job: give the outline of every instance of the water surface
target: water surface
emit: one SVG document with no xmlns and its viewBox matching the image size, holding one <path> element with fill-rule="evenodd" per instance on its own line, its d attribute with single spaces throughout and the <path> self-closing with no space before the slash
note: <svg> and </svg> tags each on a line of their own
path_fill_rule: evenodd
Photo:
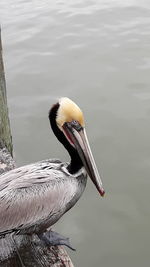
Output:
<svg viewBox="0 0 150 267">
<path fill-rule="evenodd" d="M 150 223 L 150 140 L 150 16 L 150 2 L 146 0 L 132 0 L 128 1 L 114 0 L 86 0 L 80 1 L 54 0 L 0 0 L 0 19 L 1 23 L 9 109 L 10 113 L 15 156 L 18 166 L 43 159 L 55 157 L 64 160 L 68 160 L 67 154 L 61 145 L 57 142 L 50 129 L 47 116 L 49 108 L 61 96 L 68 96 L 78 103 L 84 112 L 86 120 L 86 126 L 89 138 L 96 161 L 102 176 L 106 192 L 105 198 L 101 199 L 90 180 L 82 198 L 73 209 L 64 216 L 57 225 L 56 229 L 63 234 L 71 238 L 72 245 L 77 248 L 77 253 L 69 252 L 75 266 L 86 267 L 96 266 L 111 267 L 148 267 L 150 260 L 150 233 L 149 229 Z"/>
</svg>

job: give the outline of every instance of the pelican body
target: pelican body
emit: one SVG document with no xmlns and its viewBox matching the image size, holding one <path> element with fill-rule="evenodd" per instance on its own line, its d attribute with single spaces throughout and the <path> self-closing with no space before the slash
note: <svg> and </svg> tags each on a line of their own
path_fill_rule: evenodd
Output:
<svg viewBox="0 0 150 267">
<path fill-rule="evenodd" d="M 71 159 L 70 163 L 63 163 L 59 160 L 51 159 L 46 160 L 14 169 L 0 176 L 0 238 L 4 237 L 6 233 L 29 234 L 36 234 L 41 235 L 48 230 L 47 229 L 58 221 L 62 215 L 72 208 L 81 196 L 85 188 L 87 180 L 87 174 L 89 175 L 101 195 L 104 196 L 104 190 L 102 184 L 88 141 L 85 130 L 83 114 L 79 107 L 72 101 L 68 98 L 61 98 L 51 109 L 49 113 L 49 118 L 51 127 L 56 137 L 64 146 L 70 155 Z"/>
</svg>

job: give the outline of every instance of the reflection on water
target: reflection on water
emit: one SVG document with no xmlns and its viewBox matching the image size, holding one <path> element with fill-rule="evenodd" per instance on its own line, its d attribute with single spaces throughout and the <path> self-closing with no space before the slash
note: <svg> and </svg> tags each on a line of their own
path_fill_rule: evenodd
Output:
<svg viewBox="0 0 150 267">
<path fill-rule="evenodd" d="M 0 16 L 1 20 L 9 105 L 15 154 L 18 165 L 20 165 L 50 157 L 58 157 L 64 160 L 68 160 L 67 154 L 50 131 L 47 116 L 50 106 L 55 102 L 57 97 L 68 96 L 78 103 L 82 108 L 85 114 L 88 135 L 97 164 L 103 177 L 103 181 L 106 191 L 105 199 L 101 199 L 90 181 L 82 198 L 74 208 L 62 218 L 56 227 L 61 233 L 70 236 L 72 243 L 77 249 L 76 253 L 69 252 L 76 266 L 131 267 L 149 266 L 149 251 L 150 237 L 149 230 L 150 220 L 149 203 L 150 199 L 149 194 L 150 181 L 149 177 L 150 161 L 150 94 L 149 90 L 150 84 L 149 74 L 150 60 L 150 51 L 149 47 L 150 39 L 150 2 L 146 0 L 121 1 L 117 0 L 51 1 L 0 0 Z"/>
</svg>

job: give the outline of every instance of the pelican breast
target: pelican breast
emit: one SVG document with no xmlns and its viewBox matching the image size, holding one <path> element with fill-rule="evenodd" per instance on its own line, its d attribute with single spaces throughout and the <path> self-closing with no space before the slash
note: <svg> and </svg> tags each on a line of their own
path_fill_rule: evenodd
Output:
<svg viewBox="0 0 150 267">
<path fill-rule="evenodd" d="M 32 164 L 17 168 L 0 176 L 0 215 L 0 234 L 1 236 L 4 232 L 18 230 L 25 232 L 38 232 L 40 228 L 47 228 L 52 225 L 68 210 L 77 202 L 84 190 L 87 178 L 84 169 L 80 170 L 76 175 L 72 175 L 66 170 L 66 165 L 57 160 L 46 160 L 33 164 Z"/>
</svg>

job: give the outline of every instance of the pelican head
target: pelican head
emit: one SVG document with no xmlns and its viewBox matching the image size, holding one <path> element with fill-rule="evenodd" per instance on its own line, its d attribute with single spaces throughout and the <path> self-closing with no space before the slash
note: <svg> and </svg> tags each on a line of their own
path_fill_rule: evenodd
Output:
<svg viewBox="0 0 150 267">
<path fill-rule="evenodd" d="M 50 118 L 51 126 L 56 136 L 59 140 L 65 146 L 69 153 L 72 161 L 75 166 L 80 162 L 80 167 L 84 166 L 89 176 L 95 185 L 99 193 L 103 196 L 105 192 L 102 186 L 102 182 L 97 168 L 92 154 L 86 133 L 85 128 L 84 118 L 83 114 L 81 110 L 73 101 L 66 97 L 60 99 L 58 103 L 54 105 L 50 111 L 49 118 Z"/>
</svg>

